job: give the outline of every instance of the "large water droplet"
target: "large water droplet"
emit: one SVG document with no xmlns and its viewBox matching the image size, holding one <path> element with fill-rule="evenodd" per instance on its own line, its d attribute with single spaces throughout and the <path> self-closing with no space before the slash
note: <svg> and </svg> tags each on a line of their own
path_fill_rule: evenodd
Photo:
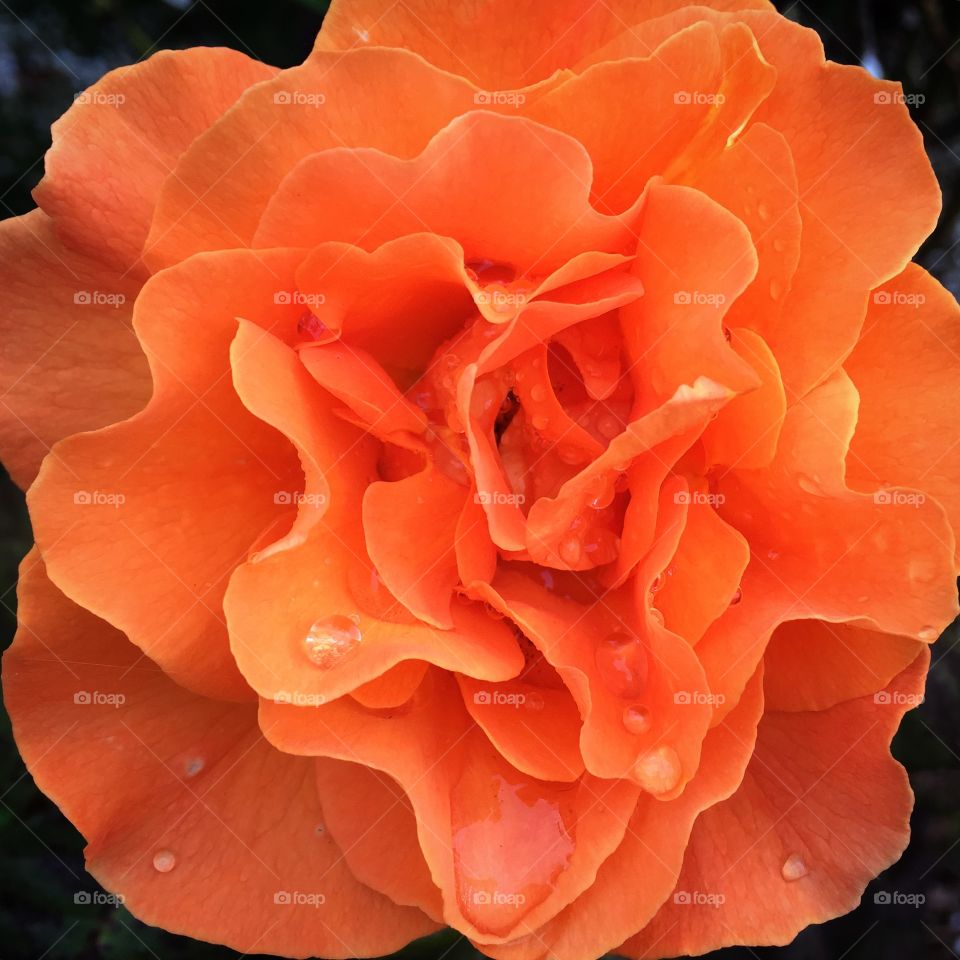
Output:
<svg viewBox="0 0 960 960">
<path fill-rule="evenodd" d="M 310 628 L 303 642 L 304 649 L 309 659 L 316 665 L 324 669 L 332 668 L 358 647 L 362 634 L 355 621 L 341 614 L 316 621 Z"/>
<path fill-rule="evenodd" d="M 595 660 L 601 681 L 613 695 L 622 698 L 636 698 L 643 694 L 646 688 L 649 671 L 649 661 L 646 647 L 642 640 L 634 635 L 623 632 L 616 632 L 606 637 L 598 643 L 595 652 Z"/>
<path fill-rule="evenodd" d="M 808 874 L 808 869 L 805 862 L 799 854 L 793 853 L 785 861 L 781 869 L 781 874 L 784 880 L 788 882 L 792 882 L 800 879 Z"/>
<path fill-rule="evenodd" d="M 638 758 L 633 771 L 641 787 L 648 792 L 656 795 L 666 793 L 675 788 L 681 778 L 682 768 L 679 757 L 675 749 L 666 745 L 661 745 Z"/>
<path fill-rule="evenodd" d="M 624 709 L 622 717 L 623 725 L 627 732 L 634 735 L 640 735 L 649 731 L 651 724 L 649 712 L 645 707 L 639 706 L 631 706 Z"/>
<path fill-rule="evenodd" d="M 162 850 L 155 853 L 152 863 L 155 870 L 161 873 L 167 873 L 173 870 L 176 865 L 176 856 L 169 850 Z"/>
</svg>

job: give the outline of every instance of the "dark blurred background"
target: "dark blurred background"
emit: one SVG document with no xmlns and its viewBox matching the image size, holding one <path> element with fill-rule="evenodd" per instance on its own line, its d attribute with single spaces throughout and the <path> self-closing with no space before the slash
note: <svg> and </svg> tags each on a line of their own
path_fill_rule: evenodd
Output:
<svg viewBox="0 0 960 960">
<path fill-rule="evenodd" d="M 292 66 L 307 56 L 328 0 L 282 0 L 245 4 L 203 0 L 0 0 L 0 218 L 22 214 L 34 206 L 29 193 L 40 179 L 52 121 L 65 111 L 76 94 L 112 68 L 147 57 L 158 49 L 223 44 L 278 66 Z M 900 862 L 870 886 L 854 913 L 801 934 L 793 944 L 783 949 L 727 950 L 711 956 L 728 960 L 865 960 L 869 958 L 958 957 L 960 947 L 960 675 L 955 627 L 936 643 L 925 705 L 909 714 L 894 744 L 895 755 L 907 766 L 917 797 L 911 845 Z M 165 933 L 140 923 L 122 908 L 73 904 L 76 891 L 96 891 L 96 883 L 83 871 L 82 838 L 36 788 L 20 761 L 3 714 L 0 743 L 0 957 L 11 960 L 173 960 L 225 960 L 238 954 Z M 960 281 L 960 0 L 777 0 L 780 11 L 819 32 L 831 60 L 862 64 L 876 74 L 901 81 L 944 191 L 944 210 L 940 225 L 921 251 L 918 259 L 957 295 Z M 21 493 L 0 475 L 0 637 L 5 647 L 15 630 L 15 583 L 17 566 L 32 540 Z M 479 956 L 455 934 L 445 933 L 410 946 L 399 957 L 465 960 Z M 875 895 L 893 891 L 924 901 L 921 906 L 875 903 Z"/>
</svg>

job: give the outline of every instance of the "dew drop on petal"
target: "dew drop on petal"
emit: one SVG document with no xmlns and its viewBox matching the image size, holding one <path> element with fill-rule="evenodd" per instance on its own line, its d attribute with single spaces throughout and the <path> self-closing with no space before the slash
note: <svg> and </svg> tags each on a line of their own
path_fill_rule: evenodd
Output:
<svg viewBox="0 0 960 960">
<path fill-rule="evenodd" d="M 623 725 L 629 734 L 639 735 L 645 733 L 650 729 L 651 723 L 649 712 L 645 707 L 639 706 L 631 706 L 624 709 L 622 717 Z"/>
<path fill-rule="evenodd" d="M 654 795 L 666 793 L 675 788 L 681 778 L 682 768 L 678 754 L 671 746 L 662 745 L 639 757 L 633 769 L 638 782 L 643 789 Z"/>
<path fill-rule="evenodd" d="M 770 281 L 769 289 L 770 295 L 773 300 L 778 300 L 782 295 L 783 289 L 780 283 L 774 279 Z"/>
<path fill-rule="evenodd" d="M 788 882 L 792 882 L 800 879 L 807 875 L 808 871 L 806 864 L 799 854 L 793 853 L 785 861 L 781 869 L 781 874 L 784 880 Z"/>
<path fill-rule="evenodd" d="M 620 422 L 611 414 L 603 414 L 596 420 L 596 429 L 604 439 L 610 440 L 617 436 L 623 431 Z"/>
<path fill-rule="evenodd" d="M 176 865 L 176 857 L 170 850 L 161 850 L 154 854 L 152 863 L 155 870 L 161 873 L 167 873 L 174 869 Z"/>
<path fill-rule="evenodd" d="M 189 757 L 184 764 L 184 772 L 186 777 L 191 778 L 196 776 L 204 769 L 205 763 L 203 757 Z"/>
<path fill-rule="evenodd" d="M 595 660 L 601 681 L 613 695 L 623 698 L 636 698 L 643 694 L 646 688 L 649 671 L 648 653 L 645 645 L 640 638 L 625 632 L 616 632 L 602 639 L 595 648 Z"/>
<path fill-rule="evenodd" d="M 917 636 L 921 641 L 932 641 L 938 638 L 940 633 L 934 626 L 924 626 L 918 631 Z"/>
<path fill-rule="evenodd" d="M 740 603 L 742 599 L 742 590 L 739 586 L 732 597 L 730 601 L 730 606 L 735 605 Z"/>
<path fill-rule="evenodd" d="M 338 615 L 316 621 L 310 628 L 302 644 L 308 658 L 316 665 L 325 669 L 332 668 L 358 647 L 361 640 L 361 632 L 356 622 L 349 617 Z"/>
</svg>

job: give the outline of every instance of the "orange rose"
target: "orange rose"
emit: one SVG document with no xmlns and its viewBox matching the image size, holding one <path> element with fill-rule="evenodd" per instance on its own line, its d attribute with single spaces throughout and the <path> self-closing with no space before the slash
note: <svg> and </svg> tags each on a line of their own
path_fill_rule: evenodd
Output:
<svg viewBox="0 0 960 960">
<path fill-rule="evenodd" d="M 12 472 L 26 486 L 37 547 L 23 565 L 20 633 L 4 664 L 6 699 L 29 771 L 88 839 L 88 870 L 144 921 L 250 952 L 335 957 L 381 954 L 447 924 L 499 960 L 587 960 L 612 948 L 632 958 L 703 952 L 727 943 L 785 944 L 803 927 L 851 910 L 867 882 L 899 856 L 907 838 L 910 786 L 887 746 L 903 712 L 921 698 L 930 643 L 956 613 L 954 525 L 960 518 L 953 403 L 960 351 L 957 304 L 910 259 L 937 219 L 939 192 L 897 85 L 824 60 L 818 39 L 759 0 L 716 0 L 710 8 L 666 0 L 459 3 L 441 11 L 427 0 L 336 0 L 307 63 L 280 73 L 225 49 L 164 53 L 105 77 L 58 122 L 35 212 L 2 225 L 3 445 Z"/>
</svg>

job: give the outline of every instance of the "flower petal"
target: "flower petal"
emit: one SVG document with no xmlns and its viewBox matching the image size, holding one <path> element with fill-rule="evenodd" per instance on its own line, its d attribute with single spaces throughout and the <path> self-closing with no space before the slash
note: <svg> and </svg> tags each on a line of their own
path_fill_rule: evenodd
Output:
<svg viewBox="0 0 960 960">
<path fill-rule="evenodd" d="M 798 620 L 786 621 L 775 630 L 764 656 L 765 670 L 765 694 L 769 710 L 785 711 L 824 710 L 842 702 L 873 694 L 887 686 L 894 678 L 916 660 L 922 651 L 923 643 L 913 638 L 884 634 L 849 623 L 831 623 L 821 620 Z"/>
<path fill-rule="evenodd" d="M 677 887 L 678 892 L 712 894 L 716 899 L 708 908 L 686 903 L 668 903 L 649 926 L 619 949 L 627 957 L 657 958 L 699 954 L 733 944 L 786 945 L 807 925 L 823 922 L 856 908 L 866 884 L 899 857 L 908 839 L 912 796 L 905 770 L 890 756 L 889 744 L 908 705 L 918 703 L 930 654 L 925 650 L 887 686 L 888 703 L 865 697 L 819 712 L 766 714 L 759 727 L 756 750 L 740 789 L 730 799 L 705 811 L 695 826 Z"/>
<path fill-rule="evenodd" d="M 953 296 L 921 268 L 912 264 L 873 293 L 863 334 L 845 366 L 860 394 L 860 410 L 847 461 L 848 480 L 854 488 L 870 492 L 889 486 L 902 486 L 922 490 L 936 498 L 945 507 L 955 530 L 960 529 L 960 503 L 957 480 L 960 475 L 960 445 L 955 442 L 955 424 L 942 398 L 953 393 L 960 370 L 960 310 Z"/>
<path fill-rule="evenodd" d="M 48 458 L 28 498 L 34 530 L 52 580 L 72 599 L 117 627 L 184 686 L 207 695 L 241 699 L 253 696 L 234 663 L 220 606 L 229 575 L 267 530 L 290 524 L 290 501 L 302 482 L 294 450 L 286 441 L 249 414 L 237 398 L 229 379 L 229 347 L 240 313 L 267 327 L 294 327 L 297 309 L 275 303 L 275 290 L 291 277 L 300 255 L 284 251 L 257 254 L 235 251 L 200 256 L 149 280 L 137 300 L 134 321 L 154 376 L 154 393 L 147 408 L 128 421 L 61 441 L 55 457 Z"/>
<path fill-rule="evenodd" d="M 315 52 L 305 63 L 248 89 L 231 110 L 187 149 L 163 185 L 146 245 L 145 259 L 154 271 L 201 251 L 249 245 L 265 207 L 284 177 L 304 156 L 335 147 L 370 147 L 408 158 L 417 155 L 438 130 L 473 104 L 473 89 L 468 83 L 436 69 L 411 52 L 398 49 L 362 49 L 342 54 Z M 376 109 L 356 109 L 359 101 Z"/>
<path fill-rule="evenodd" d="M 616 218 L 596 212 L 588 201 L 593 168 L 587 151 L 574 139 L 524 118 L 474 111 L 453 120 L 434 137 L 419 156 L 409 161 L 372 149 L 333 149 L 307 156 L 286 176 L 265 210 L 254 239 L 255 246 L 268 247 L 290 242 L 306 245 L 333 240 L 374 248 L 400 236 L 427 231 L 455 239 L 462 246 L 467 261 L 487 260 L 511 265 L 518 276 L 542 276 L 557 269 L 577 254 L 589 251 L 626 252 L 634 236 L 631 226 L 635 211 Z"/>
<path fill-rule="evenodd" d="M 377 0 L 336 0 L 326 17 L 316 43 L 316 50 L 344 51 L 366 44 L 415 50 L 431 62 L 495 91 L 514 89 L 547 77 L 560 68 L 572 66 L 588 53 L 632 25 L 686 5 L 686 0 L 632 0 L 612 8 L 602 1 L 585 4 L 578 0 L 549 4 L 534 0 L 514 4 L 504 0 L 450 10 L 425 0 L 390 6 Z M 719 9 L 770 8 L 766 0 L 712 0 L 709 6 Z"/>
<path fill-rule="evenodd" d="M 367 551 L 387 589 L 420 619 L 445 630 L 453 626 L 450 607 L 454 587 L 459 580 L 454 541 L 457 525 L 468 491 L 431 466 L 418 473 L 394 482 L 379 481 L 368 485 L 363 497 L 363 526 Z"/>
<path fill-rule="evenodd" d="M 16 483 L 28 487 L 50 447 L 64 437 L 126 418 L 142 407 L 149 397 L 150 381 L 145 359 L 129 322 L 139 283 L 63 246 L 48 215 L 36 210 L 22 217 L 5 220 L 0 226 L 0 331 L 0 455 Z"/>
<path fill-rule="evenodd" d="M 280 753 L 264 741 L 257 725 L 255 707 L 202 699 L 179 688 L 113 628 L 67 600 L 44 576 L 42 564 L 34 553 L 26 561 L 21 582 L 21 629 L 4 659 L 4 692 L 18 746 L 35 780 L 87 838 L 86 867 L 106 890 L 123 896 L 125 906 L 142 921 L 197 938 L 225 943 L 240 951 L 303 957 L 317 951 L 333 957 L 386 953 L 436 928 L 419 910 L 399 906 L 355 880 L 330 835 L 316 831 L 323 819 L 310 761 Z"/>
<path fill-rule="evenodd" d="M 444 920 L 488 945 L 535 932 L 542 923 L 590 886 L 599 865 L 619 846 L 638 792 L 632 784 L 606 783 L 587 777 L 574 784 L 539 782 L 509 766 L 467 717 L 450 678 L 435 670 L 411 705 L 391 716 L 375 716 L 344 698 L 312 710 L 261 701 L 261 724 L 265 736 L 287 752 L 340 758 L 388 773 L 407 792 L 417 819 L 420 843 L 434 880 L 444 893 Z"/>
<path fill-rule="evenodd" d="M 243 564 L 233 572 L 224 602 L 234 656 L 249 684 L 265 698 L 310 697 L 322 701 L 338 697 L 379 676 L 403 660 L 421 660 L 484 679 L 501 680 L 517 675 L 524 660 L 509 628 L 488 618 L 476 605 L 453 607 L 454 630 L 443 631 L 418 622 L 397 608 L 396 599 L 382 585 L 371 591 L 371 561 L 366 552 L 361 519 L 363 489 L 376 478 L 377 443 L 334 414 L 330 399 L 299 362 L 294 351 L 255 326 L 241 322 L 232 350 L 236 389 L 247 408 L 288 437 L 299 451 L 307 475 L 306 498 L 323 482 L 326 492 L 322 508 L 298 537 Z M 354 636 L 349 644 L 325 644 L 332 618 Z M 321 657 L 316 659 L 311 637 L 319 641 Z"/>
<path fill-rule="evenodd" d="M 163 182 L 193 141 L 218 120 L 247 88 L 272 76 L 277 70 L 232 49 L 201 47 L 160 51 L 141 62 L 109 72 L 75 100 L 71 108 L 53 125 L 53 145 L 45 157 L 45 176 L 36 189 L 35 197 L 40 207 L 52 216 L 64 244 L 121 271 L 142 277 L 147 273 L 140 257 Z"/>
</svg>

